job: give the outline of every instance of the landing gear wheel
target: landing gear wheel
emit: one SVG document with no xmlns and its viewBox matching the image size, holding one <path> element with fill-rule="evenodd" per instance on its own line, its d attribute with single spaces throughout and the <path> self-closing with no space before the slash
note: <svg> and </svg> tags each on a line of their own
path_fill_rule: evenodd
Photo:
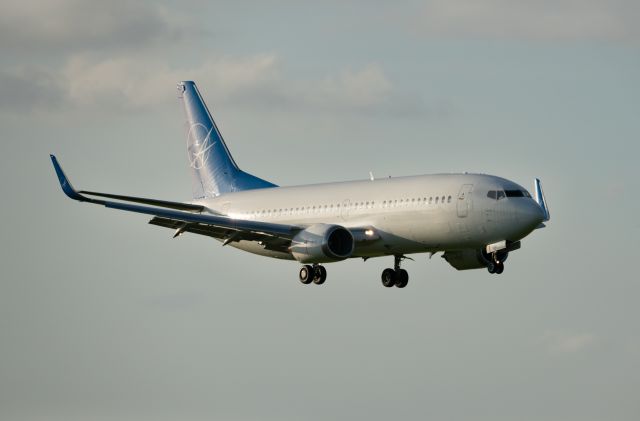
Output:
<svg viewBox="0 0 640 421">
<path fill-rule="evenodd" d="M 407 271 L 403 269 L 399 269 L 396 273 L 396 282 L 395 286 L 399 288 L 403 288 L 407 286 L 409 278 L 408 273 Z"/>
<path fill-rule="evenodd" d="M 382 283 L 385 287 L 389 288 L 395 285 L 396 281 L 395 271 L 394 270 L 390 268 L 386 268 L 382 273 L 381 277 L 382 281 Z"/>
<path fill-rule="evenodd" d="M 302 266 L 299 272 L 299 277 L 300 281 L 304 284 L 308 284 L 312 282 L 314 277 L 314 268 L 310 265 L 305 265 L 303 266 Z"/>
<path fill-rule="evenodd" d="M 493 262 L 489 262 L 487 265 L 487 269 L 490 274 L 492 274 L 496 273 L 496 264 Z"/>
<path fill-rule="evenodd" d="M 500 262 L 501 263 L 497 263 L 495 267 L 495 273 L 498 274 L 502 274 L 504 270 L 504 263 Z"/>
<path fill-rule="evenodd" d="M 315 267 L 313 281 L 316 285 L 320 285 L 324 283 L 326 279 L 327 275 L 327 272 L 323 265 L 319 265 Z"/>
<path fill-rule="evenodd" d="M 395 285 L 399 288 L 403 288 L 407 286 L 409 277 L 407 271 L 400 268 L 401 261 L 409 257 L 402 255 L 394 255 L 394 267 L 385 269 L 382 273 L 382 284 L 387 288 L 391 287 Z"/>
</svg>

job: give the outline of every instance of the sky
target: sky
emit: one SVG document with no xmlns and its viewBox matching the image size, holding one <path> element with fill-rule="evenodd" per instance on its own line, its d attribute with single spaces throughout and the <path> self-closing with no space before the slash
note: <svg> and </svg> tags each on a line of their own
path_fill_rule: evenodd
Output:
<svg viewBox="0 0 640 421">
<path fill-rule="evenodd" d="M 566 421 L 637 420 L 640 413 L 640 344 L 637 269 L 640 200 L 637 173 L 640 97 L 640 5 L 626 0 L 487 1 L 221 1 L 107 2 L 70 0 L 17 2 L 0 2 L 0 209 L 3 222 L 0 248 L 0 420 L 257 420 L 394 419 Z M 534 177 L 542 179 L 552 218 L 546 229 L 534 231 L 510 257 L 501 277 L 482 270 L 458 272 L 438 256 L 417 255 L 403 265 L 411 275 L 407 289 L 385 289 L 379 273 L 393 263 L 389 257 L 327 264 L 329 276 L 324 286 L 303 286 L 297 279 L 298 264 L 247 254 L 195 234 L 173 239 L 171 231 L 146 224 L 149 218 L 70 201 L 61 192 L 48 157 L 55 152 L 76 188 L 181 201 L 191 199 L 183 113 L 177 102 L 175 84 L 195 79 L 241 169 L 278 184 L 290 185 L 383 176 L 466 171 L 500 175 L 532 189 Z"/>
</svg>

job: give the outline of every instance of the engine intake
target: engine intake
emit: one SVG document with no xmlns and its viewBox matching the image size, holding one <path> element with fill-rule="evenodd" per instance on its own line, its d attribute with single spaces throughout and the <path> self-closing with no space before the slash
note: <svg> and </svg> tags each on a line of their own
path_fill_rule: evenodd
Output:
<svg viewBox="0 0 640 421">
<path fill-rule="evenodd" d="M 292 240 L 290 250 L 294 258 L 300 262 L 305 263 L 323 263 L 343 260 L 351 256 L 354 250 L 354 238 L 350 231 L 343 227 L 338 225 L 320 224 L 315 224 L 298 233 Z"/>
</svg>

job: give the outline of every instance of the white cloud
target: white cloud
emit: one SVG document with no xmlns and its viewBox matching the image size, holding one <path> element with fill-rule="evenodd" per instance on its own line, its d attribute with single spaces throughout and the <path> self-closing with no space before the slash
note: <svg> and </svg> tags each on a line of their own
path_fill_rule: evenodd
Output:
<svg viewBox="0 0 640 421">
<path fill-rule="evenodd" d="M 225 101 L 242 92 L 258 88 L 273 81 L 276 70 L 276 58 L 272 55 L 257 55 L 243 58 L 223 58 L 208 60 L 195 69 L 182 69 L 170 67 L 167 63 L 152 59 L 129 57 L 101 60 L 93 60 L 84 56 L 78 56 L 71 59 L 63 71 L 63 76 L 68 84 L 68 98 L 76 105 L 100 107 L 114 105 L 133 108 L 147 107 L 175 98 L 175 92 L 173 88 L 178 81 L 192 79 L 215 88 L 216 100 Z"/>
<path fill-rule="evenodd" d="M 595 334 L 591 333 L 570 333 L 554 331 L 546 331 L 541 340 L 550 354 L 572 354 L 586 349 L 596 344 L 597 338 Z"/>
<path fill-rule="evenodd" d="M 99 49 L 108 47 L 129 48 L 143 45 L 164 43 L 182 37 L 189 26 L 185 24 L 183 17 L 156 4 L 118 0 L 95 2 L 80 0 L 50 0 L 42 2 L 22 1 L 0 2 L 0 46 L 9 50 L 71 51 L 79 49 Z"/>
<path fill-rule="evenodd" d="M 471 38 L 524 39 L 531 40 L 611 40 L 636 41 L 640 40 L 640 30 L 637 24 L 640 14 L 640 2 L 628 0 L 552 0 L 530 1 L 495 0 L 432 0 L 427 3 L 419 17 L 413 20 L 420 32 L 432 36 Z"/>
<path fill-rule="evenodd" d="M 17 112 L 28 111 L 35 108 L 55 108 L 66 96 L 65 86 L 63 81 L 60 76 L 45 69 L 19 67 L 9 70 L 0 69 L 0 109 Z"/>
<path fill-rule="evenodd" d="M 359 70 L 355 71 L 348 69 L 335 76 L 328 77 L 318 83 L 298 87 L 305 92 L 305 98 L 308 102 L 322 107 L 334 104 L 355 107 L 368 107 L 381 105 L 387 101 L 393 92 L 393 86 L 379 66 L 374 64 L 370 64 Z"/>
<path fill-rule="evenodd" d="M 175 100 L 175 84 L 181 80 L 195 80 L 213 105 L 224 104 L 236 104 L 268 110 L 274 108 L 290 111 L 355 112 L 415 113 L 422 109 L 420 100 L 410 94 L 402 94 L 397 91 L 380 66 L 371 63 L 358 69 L 346 69 L 319 79 L 305 79 L 286 76 L 281 62 L 275 54 L 262 54 L 240 57 L 220 57 L 208 59 L 196 67 L 182 68 L 154 58 L 129 55 L 103 59 L 87 54 L 73 56 L 61 69 L 31 72 L 29 78 L 22 78 L 23 71 L 12 72 L 11 86 L 32 86 L 30 95 L 24 100 L 35 106 L 58 105 L 38 100 L 38 91 L 45 99 L 55 93 L 56 101 L 72 107 L 90 108 L 131 109 L 153 108 Z M 12 107 L 11 101 L 6 101 L 5 107 Z"/>
</svg>

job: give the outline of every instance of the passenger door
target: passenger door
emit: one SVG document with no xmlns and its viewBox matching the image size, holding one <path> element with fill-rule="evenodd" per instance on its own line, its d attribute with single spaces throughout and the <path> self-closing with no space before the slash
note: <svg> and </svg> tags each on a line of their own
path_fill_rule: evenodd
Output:
<svg viewBox="0 0 640 421">
<path fill-rule="evenodd" d="M 466 184 L 461 187 L 459 193 L 457 203 L 457 211 L 458 217 L 462 218 L 467 217 L 472 208 L 471 194 L 473 190 L 473 184 Z"/>
</svg>

